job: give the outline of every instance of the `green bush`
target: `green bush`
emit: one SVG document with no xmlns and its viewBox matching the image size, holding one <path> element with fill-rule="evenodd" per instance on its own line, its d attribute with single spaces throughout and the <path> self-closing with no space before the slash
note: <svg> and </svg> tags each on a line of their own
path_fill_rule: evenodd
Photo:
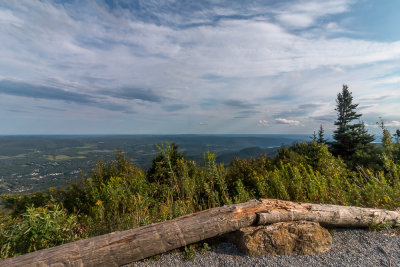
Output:
<svg viewBox="0 0 400 267">
<path fill-rule="evenodd" d="M 0 236 L 1 253 L 1 257 L 4 258 L 15 256 L 21 254 L 55 246 L 72 241 L 85 236 L 85 232 L 84 227 L 78 224 L 77 217 L 71 214 L 67 214 L 58 204 L 51 207 L 42 207 L 38 208 L 30 207 L 19 217 L 2 221 Z"/>
<path fill-rule="evenodd" d="M 37 192 L 23 195 L 19 194 L 4 194 L 0 196 L 0 201 L 4 204 L 5 208 L 12 211 L 13 218 L 14 217 L 18 216 L 23 213 L 26 212 L 27 208 L 32 206 L 37 207 L 45 206 L 50 205 L 61 202 L 63 198 L 63 190 L 58 190 L 52 187 L 47 190 L 43 192 Z"/>
</svg>

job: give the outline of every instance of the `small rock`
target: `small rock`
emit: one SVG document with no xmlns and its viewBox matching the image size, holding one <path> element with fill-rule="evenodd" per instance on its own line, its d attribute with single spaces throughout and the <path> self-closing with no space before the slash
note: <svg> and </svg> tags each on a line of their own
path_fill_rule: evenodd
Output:
<svg viewBox="0 0 400 267">
<path fill-rule="evenodd" d="M 241 252 L 247 255 L 255 257 L 263 256 L 286 255 L 296 254 L 301 255 L 307 255 L 324 253 L 331 249 L 332 245 L 332 237 L 328 230 L 320 226 L 319 223 L 304 221 L 297 221 L 295 222 L 282 222 L 273 224 L 266 226 L 254 226 L 243 228 L 238 231 L 231 233 L 227 235 L 229 240 L 236 245 Z"/>
</svg>

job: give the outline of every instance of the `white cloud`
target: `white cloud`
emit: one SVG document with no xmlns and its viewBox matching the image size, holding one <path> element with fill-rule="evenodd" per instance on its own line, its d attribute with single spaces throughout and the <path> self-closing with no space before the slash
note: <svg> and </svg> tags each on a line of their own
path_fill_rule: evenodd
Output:
<svg viewBox="0 0 400 267">
<path fill-rule="evenodd" d="M 309 1 L 298 1 L 293 4 L 292 2 L 287 5 L 287 8 L 295 12 L 303 12 L 312 15 L 316 17 L 321 17 L 326 15 L 342 13 L 348 11 L 349 7 L 355 1 L 351 0 L 327 0 L 323 1 L 315 0 Z"/>
<path fill-rule="evenodd" d="M 385 124 L 385 126 L 392 127 L 400 127 L 400 121 L 394 121 L 396 120 L 392 121 L 388 123 Z"/>
<path fill-rule="evenodd" d="M 358 100 L 368 102 L 376 102 L 381 101 L 393 96 L 395 95 L 391 94 L 390 95 L 384 92 L 383 94 L 378 94 L 366 95 L 358 99 Z"/>
<path fill-rule="evenodd" d="M 196 78 L 207 72 L 229 77 L 254 77 L 266 75 L 275 75 L 285 72 L 300 72 L 326 66 L 333 66 L 339 71 L 345 67 L 391 59 L 394 60 L 400 58 L 400 43 L 380 43 L 347 38 L 325 39 L 306 38 L 288 32 L 279 26 L 266 21 L 248 20 L 222 20 L 216 25 L 179 29 L 138 21 L 126 16 L 116 17 L 97 6 L 105 16 L 100 20 L 90 16 L 82 21 L 72 19 L 66 10 L 59 6 L 55 8 L 48 4 L 33 6 L 29 14 L 19 13 L 30 25 L 30 41 L 19 42 L 27 33 L 20 31 L 15 32 L 16 38 L 0 35 L 11 46 L 18 47 L 15 51 L 4 50 L 0 55 L 15 68 L 21 63 L 28 67 L 27 61 L 32 63 L 33 67 L 45 73 L 62 73 L 65 77 L 65 69 L 56 69 L 54 65 L 66 66 L 71 70 L 66 72 L 75 81 L 77 74 L 95 72 L 103 76 L 112 76 L 118 80 L 128 83 L 139 78 L 142 83 L 157 83 L 151 78 L 155 72 L 161 84 L 171 84 L 171 81 L 194 82 Z M 279 16 L 293 19 L 293 23 L 304 27 L 312 23 L 311 17 L 319 13 L 342 12 L 346 10 L 349 1 L 328 1 L 324 4 L 313 1 L 292 6 L 293 13 L 300 11 L 310 15 L 277 14 Z M 48 24 L 37 23 L 39 16 L 47 17 Z M 101 45 L 108 45 L 107 49 L 103 49 Z M 331 7 L 334 11 L 325 11 Z M 90 40 L 93 44 L 88 43 L 84 40 Z M 51 25 L 62 25 L 55 28 Z"/>
<path fill-rule="evenodd" d="M 266 120 L 259 120 L 257 124 L 258 127 L 262 127 L 269 126 L 269 122 Z"/>
<path fill-rule="evenodd" d="M 400 83 L 400 77 L 398 76 L 394 76 L 396 77 L 392 77 L 378 80 L 379 81 L 374 82 L 375 85 L 381 85 L 392 84 L 396 84 Z"/>
<path fill-rule="evenodd" d="M 387 77 L 387 72 L 398 73 L 400 54 L 400 42 L 382 42 L 341 36 L 340 24 L 323 16 L 347 12 L 353 1 L 338 0 L 316 1 L 292 1 L 287 5 L 279 5 L 272 10 L 268 6 L 256 5 L 244 10 L 235 9 L 233 4 L 186 14 L 172 14 L 160 9 L 156 15 L 172 24 L 140 20 L 133 11 L 125 10 L 115 12 L 93 1 L 77 6 L 70 4 L 61 5 L 48 1 L 21 1 L 16 2 L 8 1 L 0 11 L 0 77 L 38 83 L 93 95 L 100 91 L 114 88 L 134 86 L 154 91 L 168 97 L 164 101 L 169 103 L 140 103 L 106 96 L 106 100 L 118 105 L 135 105 L 135 110 L 144 117 L 154 120 L 164 114 L 163 105 L 181 102 L 191 106 L 190 110 L 176 110 L 176 121 L 201 121 L 211 115 L 216 116 L 213 125 L 233 116 L 221 103 L 230 99 L 239 99 L 246 103 L 253 103 L 264 118 L 257 126 L 273 123 L 275 118 L 267 114 L 282 114 L 300 103 L 326 103 L 323 107 L 318 107 L 312 115 L 327 114 L 334 110 L 334 100 L 343 83 L 348 83 L 356 101 L 371 97 L 369 101 L 375 101 L 376 90 L 370 81 L 376 77 Z M 390 95 L 399 88 L 390 86 L 398 82 L 398 78 L 392 77 L 380 82 L 388 86 L 380 90 L 379 95 Z M 311 26 L 322 31 L 336 31 L 334 38 L 323 35 L 305 35 L 303 29 Z M 381 104 L 367 110 L 393 114 L 397 113 L 397 107 Z M 275 122 L 281 124 L 300 125 L 300 121 L 279 118 Z M 204 99 L 214 99 L 214 103 L 205 108 L 200 106 Z M 307 115 L 299 115 L 298 119 L 305 123 Z M 236 15 L 243 14 L 249 18 L 234 19 Z M 200 23 L 196 26 L 185 27 L 191 23 Z M 157 6 L 156 1 L 147 4 Z M 200 116 L 196 120 L 189 116 Z M 254 121 L 248 121 L 256 128 Z M 292 32 L 293 27 L 300 31 Z M 263 106 L 267 100 L 269 106 Z"/>
<path fill-rule="evenodd" d="M 330 22 L 324 27 L 328 30 L 337 30 L 339 27 L 337 23 L 333 22 Z"/>
<path fill-rule="evenodd" d="M 363 124 L 367 127 L 375 128 L 376 129 L 380 127 L 375 123 L 376 124 L 371 124 L 365 123 Z"/>
<path fill-rule="evenodd" d="M 283 118 L 279 118 L 275 119 L 275 122 L 279 124 L 286 124 L 294 126 L 299 126 L 300 124 L 300 122 L 296 120 L 291 120 Z"/>
<path fill-rule="evenodd" d="M 22 24 L 23 22 L 22 20 L 17 17 L 9 10 L 5 10 L 0 8 L 0 24 L 12 24 L 10 25 L 18 26 Z"/>
<path fill-rule="evenodd" d="M 325 30 L 332 33 L 350 33 L 352 32 L 341 27 L 335 22 L 330 22 L 325 25 Z"/>
<path fill-rule="evenodd" d="M 293 28 L 304 28 L 309 27 L 314 23 L 314 19 L 310 16 L 305 14 L 281 14 L 277 16 L 277 19 L 284 25 Z"/>
<path fill-rule="evenodd" d="M 334 66 L 330 66 L 331 69 L 336 72 L 344 72 L 344 69 L 341 67 Z"/>
<path fill-rule="evenodd" d="M 314 25 L 318 19 L 324 16 L 332 14 L 336 14 L 346 12 L 349 8 L 350 4 L 355 1 L 349 0 L 326 0 L 324 1 L 303 1 L 291 2 L 285 5 L 283 5 L 281 10 L 284 10 L 284 14 L 282 11 L 277 11 L 278 15 L 276 17 L 283 25 L 292 28 L 306 28 Z M 334 31 L 339 31 L 340 29 L 336 23 L 331 22 L 325 27 L 329 30 Z"/>
</svg>

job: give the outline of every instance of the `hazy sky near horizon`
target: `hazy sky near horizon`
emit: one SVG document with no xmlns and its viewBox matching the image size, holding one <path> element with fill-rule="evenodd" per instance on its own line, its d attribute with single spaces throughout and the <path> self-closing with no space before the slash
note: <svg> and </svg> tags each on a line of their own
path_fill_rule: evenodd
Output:
<svg viewBox="0 0 400 267">
<path fill-rule="evenodd" d="M 0 134 L 116 134 L 243 133 L 263 134 L 274 133 L 311 133 L 323 124 L 327 131 L 332 131 L 335 118 L 335 99 L 343 84 L 347 84 L 371 133 L 377 133 L 375 123 L 381 116 L 391 129 L 400 128 L 400 15 L 400 1 L 396 0 L 276 0 L 248 1 L 236 0 L 161 1 L 155 0 L 133 1 L 74 1 L 0 0 Z"/>
</svg>

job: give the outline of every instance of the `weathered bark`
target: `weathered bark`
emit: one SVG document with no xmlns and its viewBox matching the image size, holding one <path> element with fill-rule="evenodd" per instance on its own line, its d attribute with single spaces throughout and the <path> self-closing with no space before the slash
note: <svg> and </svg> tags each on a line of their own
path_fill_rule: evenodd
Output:
<svg viewBox="0 0 400 267">
<path fill-rule="evenodd" d="M 125 231 L 112 233 L 70 243 L 55 247 L 38 251 L 13 258 L 0 261 L 0 266 L 117 266 L 129 263 L 209 238 L 245 227 L 254 224 L 257 212 L 262 210 L 262 202 L 255 200 L 235 205 L 231 205 L 207 210 L 177 218 L 172 220 L 145 226 Z"/>
<path fill-rule="evenodd" d="M 132 262 L 222 234 L 234 231 L 255 224 L 268 224 L 282 221 L 305 220 L 319 222 L 325 225 L 363 227 L 367 226 L 374 222 L 379 223 L 385 221 L 394 225 L 400 225 L 400 216 L 399 212 L 363 208 L 312 204 L 266 199 L 254 200 L 244 203 L 206 210 L 167 221 L 120 232 L 116 232 L 66 244 L 56 247 L 42 250 L 17 257 L 0 261 L 0 266 L 118 266 Z"/>
<path fill-rule="evenodd" d="M 364 208 L 349 206 L 345 206 L 322 204 L 300 203 L 279 200 L 261 199 L 268 211 L 264 212 L 258 213 L 258 219 L 257 224 L 261 225 L 287 221 L 297 221 L 301 220 L 317 222 L 324 226 L 345 227 L 368 227 L 373 224 L 377 224 L 386 223 L 393 226 L 400 226 L 400 211 L 391 211 L 379 209 Z"/>
</svg>

